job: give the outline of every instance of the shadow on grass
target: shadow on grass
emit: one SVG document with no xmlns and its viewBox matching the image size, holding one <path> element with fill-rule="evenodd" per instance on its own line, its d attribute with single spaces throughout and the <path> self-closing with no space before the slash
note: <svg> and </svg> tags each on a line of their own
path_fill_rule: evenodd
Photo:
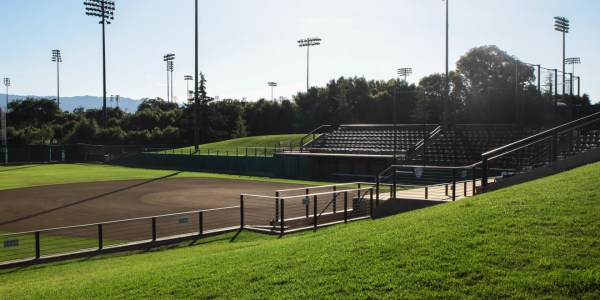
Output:
<svg viewBox="0 0 600 300">
<path fill-rule="evenodd" d="M 57 207 L 44 211 L 36 213 L 0 223 L 0 226 L 9 224 L 46 214 L 62 209 L 66 208 L 97 199 L 114 194 L 128 190 L 137 187 L 157 181 L 175 176 L 181 173 L 183 171 L 179 171 L 174 173 L 160 177 L 152 179 L 120 189 L 95 196 Z"/>
</svg>

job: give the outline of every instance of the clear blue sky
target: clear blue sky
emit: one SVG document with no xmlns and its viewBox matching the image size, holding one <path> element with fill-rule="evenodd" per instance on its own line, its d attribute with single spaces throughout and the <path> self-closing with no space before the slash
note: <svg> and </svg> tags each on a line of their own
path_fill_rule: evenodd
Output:
<svg viewBox="0 0 600 300">
<path fill-rule="evenodd" d="M 306 49 L 298 47 L 296 40 L 308 37 L 321 37 L 322 44 L 311 49 L 311 86 L 322 86 L 332 79 L 342 76 L 364 76 L 368 79 L 391 79 L 399 67 L 411 67 L 414 74 L 407 79 L 413 83 L 425 75 L 444 72 L 445 54 L 445 1 L 434 0 L 200 0 L 200 70 L 206 74 L 209 96 L 254 100 L 270 97 L 269 81 L 279 82 L 274 97 L 289 97 L 306 88 Z M 454 69 L 456 61 L 472 47 L 493 44 L 524 61 L 550 68 L 560 68 L 562 57 L 562 35 L 553 29 L 553 16 L 564 16 L 570 19 L 571 31 L 567 36 L 567 57 L 580 57 L 582 64 L 574 66 L 576 75 L 581 76 L 581 93 L 589 93 L 595 103 L 600 101 L 600 65 L 597 52 L 600 47 L 600 19 L 597 15 L 600 10 L 600 1 L 590 0 L 567 1 L 553 0 L 450 0 L 450 68 Z M 51 49 L 61 49 L 63 60 L 61 67 L 61 96 L 102 95 L 101 27 L 97 19 L 85 15 L 83 0 L 0 0 L 0 77 L 11 77 L 10 94 L 52 96 L 56 94 L 56 65 L 51 62 Z M 162 58 L 165 53 L 175 53 L 174 94 L 181 102 L 185 98 L 186 84 L 183 77 L 194 73 L 194 0 L 116 0 L 115 21 L 107 27 L 107 43 L 108 95 L 115 94 L 130 98 L 155 97 L 166 98 L 166 68 Z"/>
</svg>

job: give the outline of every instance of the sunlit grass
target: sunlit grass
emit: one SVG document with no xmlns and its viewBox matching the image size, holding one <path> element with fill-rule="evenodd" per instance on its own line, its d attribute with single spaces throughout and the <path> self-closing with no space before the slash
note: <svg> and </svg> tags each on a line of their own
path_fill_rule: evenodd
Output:
<svg viewBox="0 0 600 300">
<path fill-rule="evenodd" d="M 177 249 L 52 264 L 0 272 L 0 296 L 7 299 L 32 298 L 292 298 L 481 298 L 485 299 L 508 298 L 530 299 L 551 298 L 598 299 L 600 294 L 600 188 L 597 183 L 600 173 L 600 164 L 596 163 L 544 179 L 455 202 L 436 206 L 383 219 L 362 221 L 279 238 L 247 232 L 238 235 L 230 234 L 199 241 L 193 247 L 182 243 Z"/>
</svg>

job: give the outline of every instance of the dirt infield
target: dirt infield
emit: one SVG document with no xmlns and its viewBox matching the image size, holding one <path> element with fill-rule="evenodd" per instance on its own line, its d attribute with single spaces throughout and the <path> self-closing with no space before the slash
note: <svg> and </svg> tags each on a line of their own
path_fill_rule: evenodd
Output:
<svg viewBox="0 0 600 300">
<path fill-rule="evenodd" d="M 149 180 L 135 180 L 70 184 L 37 187 L 0 191 L 0 231 L 17 232 L 101 222 L 156 215 L 239 205 L 239 194 L 250 194 L 273 195 L 275 190 L 302 187 L 301 185 L 238 180 L 199 178 L 178 179 L 158 178 Z"/>
</svg>

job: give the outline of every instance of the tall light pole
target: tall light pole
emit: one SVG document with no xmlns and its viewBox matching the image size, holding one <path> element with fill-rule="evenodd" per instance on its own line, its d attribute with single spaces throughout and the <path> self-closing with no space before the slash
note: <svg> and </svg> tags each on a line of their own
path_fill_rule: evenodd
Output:
<svg viewBox="0 0 600 300">
<path fill-rule="evenodd" d="M 6 112 L 8 112 L 8 107 L 9 99 L 8 92 L 8 88 L 10 85 L 10 78 L 4 78 L 3 81 L 6 88 Z"/>
<path fill-rule="evenodd" d="M 52 50 L 52 61 L 57 63 L 57 104 L 60 109 L 60 92 L 59 73 L 59 66 L 61 61 L 62 63 L 62 59 L 60 50 L 56 49 L 57 50 Z"/>
<path fill-rule="evenodd" d="M 446 23 L 445 27 L 446 31 L 445 66 L 445 86 L 443 106 L 444 110 L 443 125 L 444 130 L 448 130 L 448 125 L 449 103 L 449 92 L 450 87 L 449 78 L 449 0 L 442 0 L 446 2 Z"/>
<path fill-rule="evenodd" d="M 277 86 L 277 83 L 275 82 L 268 82 L 268 86 L 272 87 L 271 88 L 271 98 L 272 102 L 274 100 L 273 93 L 273 88 Z"/>
<path fill-rule="evenodd" d="M 199 135 L 200 115 L 199 105 L 200 106 L 198 95 L 199 94 L 198 87 L 198 78 L 199 74 L 198 61 L 198 6 L 198 0 L 195 0 L 195 76 L 194 85 L 195 89 L 194 100 L 194 110 L 195 114 L 194 129 L 195 151 L 198 152 L 199 148 Z"/>
<path fill-rule="evenodd" d="M 107 121 L 106 96 L 106 62 L 105 39 L 105 24 L 111 24 L 110 20 L 114 20 L 115 2 L 110 0 L 89 0 L 84 2 L 84 4 L 86 7 L 86 15 L 98 17 L 102 20 L 99 22 L 102 26 L 102 38 L 103 60 L 103 126 L 106 129 Z"/>
<path fill-rule="evenodd" d="M 573 65 L 572 66 L 572 72 L 574 78 L 575 76 L 575 71 L 574 73 L 575 65 L 576 64 L 580 64 L 581 62 L 580 58 L 578 57 L 573 57 L 571 58 L 566 58 L 565 60 L 565 64 Z M 571 82 L 570 84 L 572 85 L 573 83 Z"/>
<path fill-rule="evenodd" d="M 563 41 L 562 46 L 563 44 L 562 51 L 563 56 L 562 59 L 562 70 L 563 76 L 562 95 L 563 101 L 566 101 L 565 96 L 566 75 L 565 70 L 565 57 L 566 47 L 565 45 L 566 35 L 569 31 L 569 20 L 564 17 L 554 16 L 555 22 L 555 30 L 562 33 Z M 572 114 L 571 109 L 571 105 L 570 100 L 567 104 L 568 112 L 568 117 L 570 121 Z"/>
<path fill-rule="evenodd" d="M 169 85 L 170 87 L 169 80 L 169 74 L 170 70 L 172 73 L 172 66 L 173 68 L 172 62 L 175 58 L 175 54 L 170 53 L 163 56 L 163 61 L 167 62 L 166 63 L 167 79 L 167 96 L 166 98 L 167 102 L 170 102 L 170 92 Z"/>
<path fill-rule="evenodd" d="M 171 94 L 170 96 L 171 102 L 174 102 L 173 94 L 174 86 L 173 81 L 173 77 L 174 63 L 172 60 L 168 62 L 169 70 L 171 74 Z"/>
<path fill-rule="evenodd" d="M 2 111 L 1 105 L 0 108 L 0 120 L 2 132 L 2 143 L 4 147 L 3 148 L 5 164 L 8 164 L 7 133 L 6 115 L 8 112 L 8 88 L 10 85 L 10 78 L 4 78 L 4 84 L 6 87 L 6 107 L 5 111 Z"/>
<path fill-rule="evenodd" d="M 190 97 L 189 83 L 190 80 L 193 80 L 193 76 L 189 75 L 184 75 L 184 79 L 186 82 L 186 88 L 187 86 L 186 93 L 186 100 L 189 101 Z"/>
<path fill-rule="evenodd" d="M 320 45 L 321 38 L 306 38 L 306 39 L 302 39 L 297 41 L 299 45 L 299 47 L 306 47 L 307 49 L 307 93 L 309 89 L 309 52 L 310 46 L 315 46 Z"/>
<path fill-rule="evenodd" d="M 412 73 L 412 68 L 399 68 L 397 71 L 397 72 L 399 76 L 403 76 L 405 78 L 402 80 L 406 81 L 407 76 L 411 75 Z"/>
</svg>

